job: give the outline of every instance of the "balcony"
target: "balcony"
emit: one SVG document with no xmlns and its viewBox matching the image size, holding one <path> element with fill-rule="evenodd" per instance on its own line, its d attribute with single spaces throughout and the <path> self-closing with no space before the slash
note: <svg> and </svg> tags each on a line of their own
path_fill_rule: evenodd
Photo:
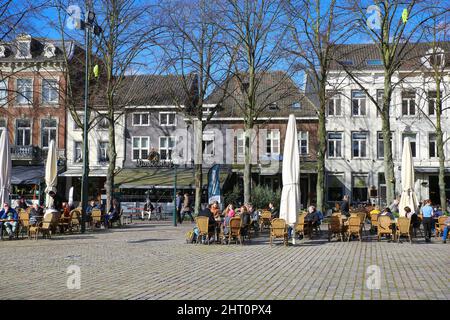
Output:
<svg viewBox="0 0 450 320">
<path fill-rule="evenodd" d="M 20 146 L 13 145 L 11 148 L 11 159 L 14 161 L 24 161 L 36 163 L 43 163 L 46 159 L 48 153 L 48 149 L 43 149 L 37 146 Z M 57 149 L 57 155 L 58 161 L 64 161 L 65 159 L 64 152 L 66 151 L 63 149 Z"/>
</svg>

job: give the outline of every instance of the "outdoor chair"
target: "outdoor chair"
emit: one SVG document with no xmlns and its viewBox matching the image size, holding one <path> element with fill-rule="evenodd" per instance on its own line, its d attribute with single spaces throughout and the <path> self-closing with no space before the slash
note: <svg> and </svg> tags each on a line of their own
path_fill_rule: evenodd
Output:
<svg viewBox="0 0 450 320">
<path fill-rule="evenodd" d="M 371 225 L 371 229 L 369 229 L 373 232 L 376 232 L 378 225 L 378 214 L 372 214 L 370 217 Z"/>
<path fill-rule="evenodd" d="M 29 238 L 30 240 L 33 234 L 35 236 L 35 240 L 38 240 L 38 235 L 40 231 L 45 239 L 46 236 L 51 239 L 51 229 L 54 216 L 54 214 L 52 213 L 48 213 L 44 216 L 44 220 L 37 225 L 35 226 L 30 226 L 29 231 Z"/>
<path fill-rule="evenodd" d="M 264 228 L 270 228 L 271 218 L 271 212 L 267 210 L 265 210 L 261 213 L 260 222 L 260 232 L 262 232 Z"/>
<path fill-rule="evenodd" d="M 410 242 L 411 243 L 412 243 L 410 231 L 411 230 L 411 226 L 410 219 L 406 217 L 399 217 L 398 220 L 396 234 L 397 232 L 397 242 L 400 242 L 400 237 L 403 236 L 407 236 Z"/>
<path fill-rule="evenodd" d="M 340 216 L 335 215 L 331 217 L 328 226 L 328 241 L 330 242 L 332 238 L 334 235 L 338 235 L 342 242 L 343 240 L 343 233 L 342 222 L 340 218 Z"/>
<path fill-rule="evenodd" d="M 80 228 L 81 209 L 75 208 L 77 209 L 73 209 L 70 213 L 69 230 L 71 233 L 75 228 L 78 232 Z"/>
<path fill-rule="evenodd" d="M 100 209 L 93 209 L 91 213 L 91 217 L 92 221 L 91 222 L 92 230 L 94 231 L 96 227 L 97 223 L 98 224 L 102 225 L 100 224 L 104 221 L 103 220 L 102 214 Z"/>
<path fill-rule="evenodd" d="M 200 216 L 201 217 L 196 217 L 196 224 L 199 231 L 197 244 L 202 242 L 201 239 L 206 236 L 207 240 L 209 246 L 210 242 L 210 238 L 214 235 L 214 232 L 210 232 L 209 229 L 209 219 L 208 217 Z"/>
<path fill-rule="evenodd" d="M 70 228 L 69 227 L 71 221 L 71 217 L 65 217 L 62 213 L 61 215 L 58 223 L 58 227 L 60 228 L 61 233 L 63 233 Z"/>
<path fill-rule="evenodd" d="M 284 239 L 283 240 L 284 245 L 287 246 L 288 244 L 288 235 L 286 221 L 282 219 L 277 218 L 272 220 L 270 231 L 270 244 L 272 247 L 273 239 L 280 238 Z"/>
<path fill-rule="evenodd" d="M 229 225 L 228 240 L 228 244 L 230 244 L 232 240 L 232 239 L 236 239 L 236 245 L 239 239 L 241 246 L 243 243 L 243 241 L 241 233 L 241 218 L 239 217 L 234 217 L 230 219 Z"/>
<path fill-rule="evenodd" d="M 366 213 L 364 212 L 360 212 L 356 215 L 359 217 L 361 225 L 362 230 L 366 231 L 365 229 Z"/>
<path fill-rule="evenodd" d="M 357 235 L 360 242 L 361 240 L 362 242 L 361 229 L 361 222 L 360 217 L 356 216 L 351 216 L 348 221 L 348 228 L 347 233 L 348 239 L 347 241 L 349 242 L 352 235 Z"/>
<path fill-rule="evenodd" d="M 443 233 L 446 225 L 445 226 L 445 221 L 446 221 L 448 217 L 446 216 L 440 216 L 438 219 L 438 220 L 435 225 L 435 232 L 436 238 L 440 237 Z"/>
<path fill-rule="evenodd" d="M 394 235 L 393 230 L 391 227 L 391 218 L 388 216 L 380 216 L 378 220 L 377 234 L 378 240 L 379 241 L 380 241 L 382 236 L 385 235 L 390 235 L 392 238 Z"/>
<path fill-rule="evenodd" d="M 303 238 L 305 235 L 305 224 L 304 219 L 306 215 L 305 213 L 300 213 L 298 216 L 297 220 L 297 224 L 295 226 L 295 235 L 293 236 L 300 236 L 300 234 Z"/>
<path fill-rule="evenodd" d="M 22 239 L 24 238 L 23 233 L 26 232 L 28 237 L 29 226 L 30 228 L 29 221 L 29 213 L 28 213 L 24 210 L 22 210 L 19 214 L 19 221 L 17 230 L 17 234 L 22 234 Z"/>
</svg>

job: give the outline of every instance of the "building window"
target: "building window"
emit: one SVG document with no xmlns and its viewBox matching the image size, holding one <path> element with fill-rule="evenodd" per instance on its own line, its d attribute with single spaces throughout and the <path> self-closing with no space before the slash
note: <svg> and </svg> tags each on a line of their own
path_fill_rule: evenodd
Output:
<svg viewBox="0 0 450 320">
<path fill-rule="evenodd" d="M 149 138 L 147 137 L 133 137 L 132 140 L 132 149 L 133 155 L 132 159 L 134 160 L 143 159 L 147 159 L 149 154 Z"/>
<path fill-rule="evenodd" d="M 277 103 L 270 103 L 268 107 L 269 110 L 272 111 L 276 111 L 280 110 Z"/>
<path fill-rule="evenodd" d="M 17 96 L 16 100 L 18 104 L 31 104 L 32 102 L 33 97 L 32 86 L 32 80 L 30 79 L 17 79 Z"/>
<path fill-rule="evenodd" d="M 299 102 L 294 102 L 291 106 L 292 109 L 297 110 L 301 109 L 301 103 Z"/>
<path fill-rule="evenodd" d="M 102 116 L 97 123 L 98 128 L 101 130 L 107 130 L 109 127 L 109 121 L 106 117 Z"/>
<path fill-rule="evenodd" d="M 405 116 L 409 116 L 414 115 L 416 114 L 415 105 L 415 91 L 404 91 L 406 92 L 402 92 L 402 115 Z"/>
<path fill-rule="evenodd" d="M 342 156 L 342 132 L 331 132 L 327 134 L 328 146 L 328 157 L 331 158 L 341 158 Z"/>
<path fill-rule="evenodd" d="M 267 132 L 266 141 L 266 155 L 271 156 L 272 154 L 277 155 L 279 154 L 280 150 L 280 134 L 278 130 L 274 131 L 269 131 Z"/>
<path fill-rule="evenodd" d="M 299 151 L 300 155 L 308 155 L 309 153 L 309 142 L 308 144 L 309 138 L 309 133 L 305 131 L 302 131 L 298 133 L 298 135 Z"/>
<path fill-rule="evenodd" d="M 41 134 L 42 148 L 48 148 L 51 140 L 54 140 L 56 144 L 57 123 L 56 119 L 42 119 L 41 122 Z"/>
<path fill-rule="evenodd" d="M 82 142 L 80 141 L 75 141 L 74 144 L 74 163 L 81 163 L 83 161 L 82 156 Z"/>
<path fill-rule="evenodd" d="M 0 83 L 0 107 L 5 106 L 6 106 L 7 102 L 8 102 L 8 98 L 7 83 L 5 80 L 1 80 Z"/>
<path fill-rule="evenodd" d="M 331 202 L 340 201 L 343 199 L 345 187 L 344 186 L 344 174 L 331 174 L 327 176 L 327 199 Z"/>
<path fill-rule="evenodd" d="M 163 126 L 176 126 L 176 113 L 172 112 L 161 112 L 159 113 L 160 121 L 160 125 Z"/>
<path fill-rule="evenodd" d="M 380 59 L 368 59 L 367 61 L 367 65 L 370 66 L 382 66 L 383 64 L 382 60 Z"/>
<path fill-rule="evenodd" d="M 203 151 L 203 155 L 209 156 L 213 156 L 214 154 L 214 133 L 210 132 L 205 132 L 203 135 L 203 141 L 202 145 Z"/>
<path fill-rule="evenodd" d="M 43 79 L 42 86 L 42 103 L 45 104 L 51 104 L 58 103 L 58 84 L 57 80 L 53 80 Z"/>
<path fill-rule="evenodd" d="M 244 156 L 244 146 L 245 142 L 244 137 L 244 132 L 239 132 L 236 137 L 237 141 L 237 156 Z"/>
<path fill-rule="evenodd" d="M 31 144 L 31 121 L 28 119 L 21 119 L 16 121 L 16 145 L 19 146 L 30 146 Z"/>
<path fill-rule="evenodd" d="M 411 150 L 412 154 L 412 157 L 416 157 L 416 133 L 404 133 L 402 136 L 402 147 L 403 149 L 403 144 L 406 137 L 408 137 L 410 141 Z"/>
<path fill-rule="evenodd" d="M 340 116 L 342 115 L 341 100 L 341 95 L 338 93 L 333 96 L 329 98 L 328 105 L 328 116 Z"/>
<path fill-rule="evenodd" d="M 353 91 L 352 92 L 352 115 L 355 116 L 362 116 L 366 115 L 366 96 L 364 92 L 365 91 L 355 90 Z"/>
<path fill-rule="evenodd" d="M 354 174 L 352 178 L 352 201 L 356 203 L 367 202 L 368 198 L 368 175 Z"/>
<path fill-rule="evenodd" d="M 133 126 L 148 126 L 149 124 L 149 114 L 147 113 L 133 113 L 132 117 L 133 121 Z"/>
<path fill-rule="evenodd" d="M 437 149 L 436 138 L 436 134 L 430 133 L 429 136 L 429 158 L 433 158 L 437 157 Z"/>
<path fill-rule="evenodd" d="M 380 159 L 384 159 L 384 144 L 383 133 L 381 132 L 377 132 L 377 158 Z M 391 149 L 393 152 L 392 145 L 392 131 L 391 134 Z"/>
<path fill-rule="evenodd" d="M 104 163 L 109 161 L 109 154 L 108 156 L 109 150 L 109 143 L 107 142 L 99 142 L 98 147 L 98 162 L 100 163 Z"/>
<path fill-rule="evenodd" d="M 166 137 L 160 137 L 159 140 L 160 160 L 172 160 L 172 154 L 175 144 L 175 139 L 174 137 L 164 136 Z"/>
<path fill-rule="evenodd" d="M 366 132 L 352 132 L 352 158 L 366 158 L 367 156 L 367 143 L 368 133 Z"/>
<path fill-rule="evenodd" d="M 377 95 L 376 99 L 378 106 L 377 108 L 376 106 L 377 116 L 378 117 L 380 117 L 380 109 L 384 108 L 383 107 L 384 90 L 383 89 L 379 89 L 378 91 L 377 89 Z"/>
<path fill-rule="evenodd" d="M 436 114 L 436 108 L 437 92 L 435 91 L 429 91 L 428 94 L 428 115 L 431 116 L 437 115 Z M 442 112 L 442 109 L 441 110 Z"/>
</svg>

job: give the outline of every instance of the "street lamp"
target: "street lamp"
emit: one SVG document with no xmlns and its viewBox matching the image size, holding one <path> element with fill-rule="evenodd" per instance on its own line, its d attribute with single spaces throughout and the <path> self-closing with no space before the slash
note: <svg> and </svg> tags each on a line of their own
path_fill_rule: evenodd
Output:
<svg viewBox="0 0 450 320">
<path fill-rule="evenodd" d="M 86 160 L 88 152 L 88 131 L 87 129 L 89 121 L 88 117 L 89 73 L 89 47 L 91 35 L 91 31 L 93 30 L 95 35 L 100 35 L 102 29 L 95 23 L 95 14 L 92 10 L 88 10 L 85 17 L 85 22 L 81 21 L 81 27 L 85 32 L 85 81 L 84 104 L 84 113 L 83 136 L 84 140 L 83 151 L 83 163 L 82 186 L 82 201 L 81 205 L 82 209 L 81 222 L 81 233 L 85 232 L 86 213 L 88 198 L 88 165 Z"/>
<path fill-rule="evenodd" d="M 177 205 L 176 201 L 177 193 L 177 164 L 173 162 L 174 177 L 174 181 L 173 200 L 174 205 L 173 216 L 173 226 L 176 227 L 177 225 L 177 220 L 176 222 L 177 216 Z"/>
</svg>

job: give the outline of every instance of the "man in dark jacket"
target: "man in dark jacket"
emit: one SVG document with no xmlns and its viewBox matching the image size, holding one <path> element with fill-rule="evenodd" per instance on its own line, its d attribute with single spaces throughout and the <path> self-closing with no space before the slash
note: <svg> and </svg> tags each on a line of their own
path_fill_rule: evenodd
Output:
<svg viewBox="0 0 450 320">
<path fill-rule="evenodd" d="M 208 217 L 208 228 L 209 232 L 214 232 L 216 222 L 213 214 L 212 213 L 210 209 L 211 208 L 211 204 L 210 203 L 207 207 L 200 211 L 198 215 L 199 217 L 202 216 Z"/>
</svg>

